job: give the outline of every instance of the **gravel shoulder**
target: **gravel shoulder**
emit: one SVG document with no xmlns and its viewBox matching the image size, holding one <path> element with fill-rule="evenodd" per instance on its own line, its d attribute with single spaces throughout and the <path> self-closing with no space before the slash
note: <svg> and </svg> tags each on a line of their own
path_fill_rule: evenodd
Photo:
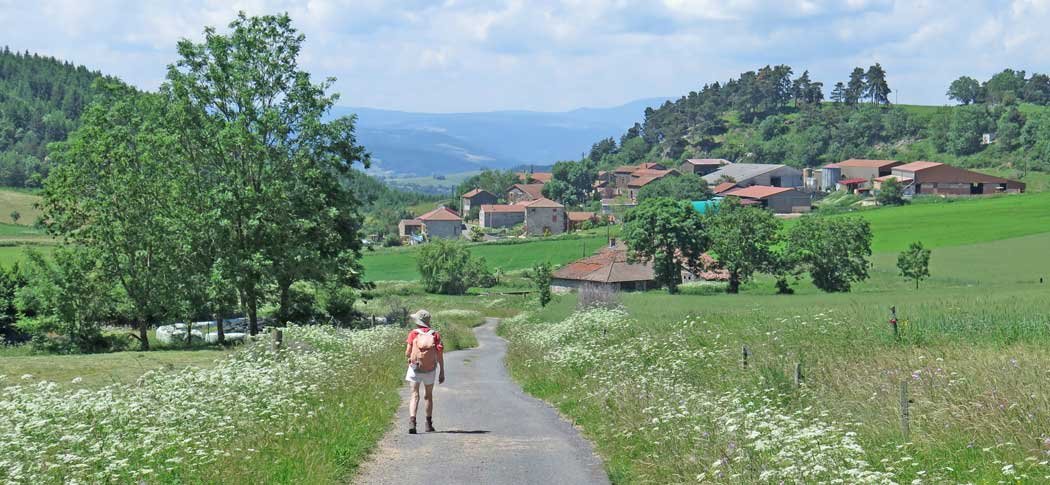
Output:
<svg viewBox="0 0 1050 485">
<path fill-rule="evenodd" d="M 487 319 L 486 324 L 475 329 L 479 347 L 445 354 L 447 383 L 435 387 L 434 422 L 437 433 L 423 433 L 423 403 L 420 403 L 419 435 L 407 435 L 408 394 L 407 383 L 402 392 L 402 403 L 394 425 L 380 443 L 371 460 L 364 465 L 353 481 L 360 484 L 400 484 L 409 483 L 538 484 L 562 483 L 583 484 L 609 484 L 601 462 L 588 442 L 548 404 L 525 394 L 510 377 L 503 363 L 507 342 L 494 333 L 499 319 Z"/>
</svg>

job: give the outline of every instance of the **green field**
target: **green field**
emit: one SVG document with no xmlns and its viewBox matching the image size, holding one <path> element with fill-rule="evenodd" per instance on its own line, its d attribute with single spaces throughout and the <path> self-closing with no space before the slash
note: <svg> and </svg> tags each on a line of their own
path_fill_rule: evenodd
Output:
<svg viewBox="0 0 1050 485">
<path fill-rule="evenodd" d="M 20 215 L 17 225 L 32 225 L 40 217 L 42 213 L 36 206 L 40 199 L 40 197 L 35 190 L 4 187 L 0 189 L 0 223 L 9 224 L 15 223 L 9 215 L 16 210 Z"/>
<path fill-rule="evenodd" d="M 470 246 L 472 254 L 486 258 L 489 269 L 501 268 L 505 272 L 516 271 L 530 267 L 539 262 L 546 261 L 556 264 L 562 264 L 591 254 L 606 242 L 606 236 L 592 232 L 588 235 L 577 238 L 538 239 L 522 242 L 477 244 Z M 365 270 L 365 278 L 370 281 L 416 280 L 420 277 L 416 268 L 418 247 L 403 247 L 401 248 L 387 248 L 364 253 L 363 262 Z"/>
<path fill-rule="evenodd" d="M 5 374 L 12 379 L 19 378 L 24 375 L 31 375 L 23 382 L 51 381 L 70 388 L 96 388 L 115 383 L 132 384 L 146 371 L 157 369 L 168 369 L 173 370 L 188 367 L 209 367 L 225 356 L 227 352 L 213 349 L 179 351 L 171 350 L 148 352 L 118 352 L 106 354 L 72 355 L 6 356 L 0 353 L 0 374 Z M 81 378 L 76 384 L 72 382 L 74 378 Z"/>
<path fill-rule="evenodd" d="M 1050 393 L 1050 270 L 1050 196 L 1042 194 L 874 209 L 858 213 L 871 221 L 875 238 L 872 275 L 849 293 L 823 294 L 806 279 L 795 283 L 796 295 L 776 295 L 772 279 L 761 276 L 736 295 L 722 294 L 717 287 L 685 285 L 681 296 L 657 291 L 616 295 L 627 315 L 596 313 L 569 317 L 576 308 L 576 295 L 558 296 L 550 307 L 502 326 L 512 345 L 508 360 L 513 374 L 528 392 L 553 403 L 595 442 L 614 483 L 679 483 L 698 479 L 720 483 L 858 481 L 857 472 L 902 483 L 1042 483 L 1050 479 L 1046 453 L 1050 448 Z M 896 252 L 917 239 L 932 247 L 931 276 L 918 290 L 896 273 Z M 908 382 L 909 436 L 901 428 L 900 382 Z M 901 338 L 896 341 L 888 323 L 891 305 L 897 307 Z M 794 387 L 795 364 L 802 364 L 803 385 Z M 599 366 L 589 356 L 617 356 Z M 743 346 L 749 347 L 748 367 L 741 363 Z"/>
</svg>

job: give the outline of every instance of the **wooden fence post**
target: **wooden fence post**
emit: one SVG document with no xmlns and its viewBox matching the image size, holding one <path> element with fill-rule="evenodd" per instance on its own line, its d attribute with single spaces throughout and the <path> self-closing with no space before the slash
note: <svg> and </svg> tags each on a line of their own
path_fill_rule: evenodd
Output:
<svg viewBox="0 0 1050 485">
<path fill-rule="evenodd" d="M 750 354 L 749 348 L 745 345 L 743 346 L 742 347 L 742 367 L 745 369 L 749 368 L 748 367 L 748 358 Z"/>
<path fill-rule="evenodd" d="M 892 317 L 890 321 L 893 333 L 894 339 L 899 341 L 900 339 L 898 323 L 896 311 L 896 307 L 892 305 L 890 309 Z"/>
<path fill-rule="evenodd" d="M 908 384 L 906 379 L 900 382 L 900 423 L 902 435 L 906 441 L 909 439 L 910 431 L 910 425 L 909 421 L 910 417 L 908 390 Z"/>
<path fill-rule="evenodd" d="M 275 328 L 273 332 L 272 350 L 276 351 L 282 348 L 283 344 L 283 330 Z"/>
<path fill-rule="evenodd" d="M 804 377 L 802 369 L 802 362 L 797 362 L 795 368 L 794 379 L 795 387 L 799 389 L 802 383 L 803 383 Z"/>
</svg>

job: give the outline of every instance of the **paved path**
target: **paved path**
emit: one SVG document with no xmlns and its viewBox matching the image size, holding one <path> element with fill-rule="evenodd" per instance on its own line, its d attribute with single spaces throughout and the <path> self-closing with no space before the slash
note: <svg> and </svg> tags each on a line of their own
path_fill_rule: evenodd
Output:
<svg viewBox="0 0 1050 485">
<path fill-rule="evenodd" d="M 419 435 L 407 435 L 408 388 L 402 390 L 402 405 L 393 428 L 382 440 L 371 462 L 365 464 L 354 482 L 362 484 L 413 484 L 424 483 L 447 484 L 608 484 L 600 461 L 587 441 L 549 405 L 525 394 L 510 378 L 503 363 L 507 342 L 494 334 L 498 319 L 487 319 L 486 324 L 475 330 L 480 347 L 446 354 L 446 383 L 435 387 L 434 423 L 438 433 L 424 433 L 423 402 L 419 403 Z"/>
</svg>

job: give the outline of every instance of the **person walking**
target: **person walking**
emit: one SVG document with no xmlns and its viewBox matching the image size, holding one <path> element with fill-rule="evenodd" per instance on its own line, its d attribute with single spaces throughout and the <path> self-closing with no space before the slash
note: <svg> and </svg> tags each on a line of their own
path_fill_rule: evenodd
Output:
<svg viewBox="0 0 1050 485">
<path fill-rule="evenodd" d="M 409 428 L 409 434 L 417 434 L 416 418 L 419 399 L 420 384 L 424 385 L 424 391 L 426 422 L 426 431 L 431 432 L 435 431 L 432 420 L 433 406 L 433 389 L 435 382 L 443 383 L 445 379 L 444 371 L 443 348 L 438 332 L 431 328 L 431 316 L 428 311 L 422 309 L 410 315 L 417 328 L 410 331 L 406 339 L 406 348 L 405 353 L 408 364 L 405 380 L 410 383 L 411 389 Z"/>
</svg>

